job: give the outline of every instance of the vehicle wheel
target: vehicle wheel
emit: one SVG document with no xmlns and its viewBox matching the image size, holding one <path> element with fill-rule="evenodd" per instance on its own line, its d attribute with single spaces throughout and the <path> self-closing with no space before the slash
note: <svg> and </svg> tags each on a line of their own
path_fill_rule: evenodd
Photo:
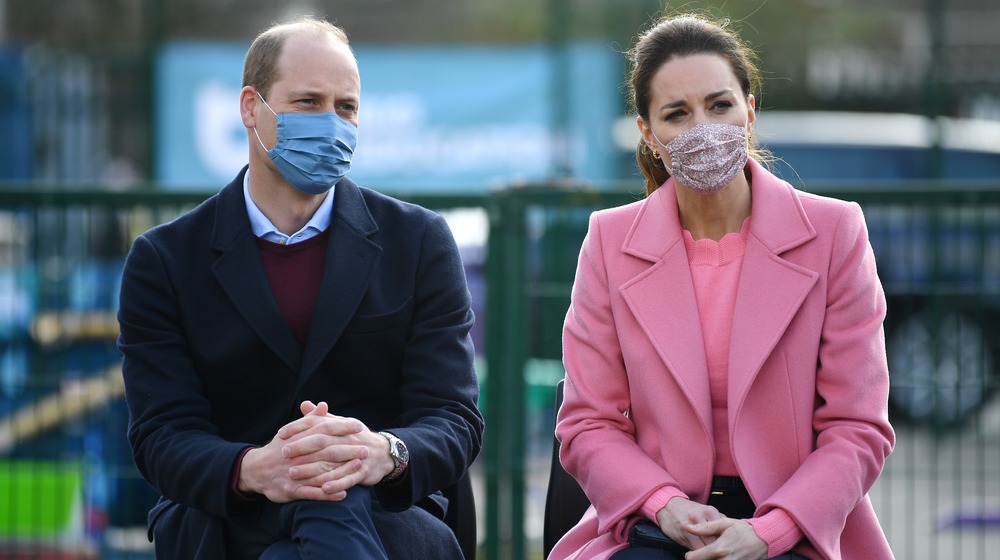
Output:
<svg viewBox="0 0 1000 560">
<path fill-rule="evenodd" d="M 983 329 L 976 323 L 958 312 L 946 312 L 935 325 L 925 314 L 919 313 L 910 316 L 895 328 L 887 340 L 887 353 L 890 371 L 890 400 L 912 420 L 941 427 L 955 426 L 984 403 L 993 370 L 992 351 Z"/>
</svg>

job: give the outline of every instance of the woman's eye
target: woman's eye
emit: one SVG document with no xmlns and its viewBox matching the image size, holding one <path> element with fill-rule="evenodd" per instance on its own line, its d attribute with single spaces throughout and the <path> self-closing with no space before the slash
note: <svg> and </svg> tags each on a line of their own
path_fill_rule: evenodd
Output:
<svg viewBox="0 0 1000 560">
<path fill-rule="evenodd" d="M 728 101 L 718 101 L 714 106 L 715 109 L 720 110 L 724 110 L 732 107 L 732 103 Z"/>
<path fill-rule="evenodd" d="M 667 114 L 664 120 L 670 121 L 673 120 L 677 120 L 685 115 L 684 111 L 674 111 L 674 112 Z"/>
</svg>

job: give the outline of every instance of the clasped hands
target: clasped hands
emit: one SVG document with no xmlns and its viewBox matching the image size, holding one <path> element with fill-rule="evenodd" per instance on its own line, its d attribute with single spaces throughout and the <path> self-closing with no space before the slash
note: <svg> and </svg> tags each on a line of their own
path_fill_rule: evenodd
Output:
<svg viewBox="0 0 1000 560">
<path fill-rule="evenodd" d="M 280 428 L 274 438 L 264 446 L 252 449 L 244 455 L 238 483 L 240 492 L 260 494 L 276 504 L 296 500 L 340 501 L 346 497 L 347 490 L 357 485 L 373 486 L 394 469 L 387 438 L 370 430 L 359 420 L 329 414 L 328 404 L 305 401 L 299 406 L 303 416 Z"/>
<path fill-rule="evenodd" d="M 658 512 L 655 519 L 661 530 L 674 541 L 692 550 L 685 555 L 685 560 L 705 560 L 714 559 L 737 560 L 761 560 L 767 558 L 767 544 L 757 536 L 751 525 L 743 520 L 726 517 L 713 507 L 695 502 L 678 496 L 670 499 L 665 507 Z"/>
</svg>

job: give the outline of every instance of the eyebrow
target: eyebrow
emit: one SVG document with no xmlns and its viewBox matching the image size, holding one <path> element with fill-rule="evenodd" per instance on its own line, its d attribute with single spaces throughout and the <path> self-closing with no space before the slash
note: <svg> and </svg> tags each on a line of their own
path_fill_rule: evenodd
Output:
<svg viewBox="0 0 1000 560">
<path fill-rule="evenodd" d="M 297 89 L 289 91 L 289 97 L 295 99 L 293 98 L 314 97 L 319 97 L 323 95 L 319 90 L 307 89 Z"/>
<path fill-rule="evenodd" d="M 299 90 L 291 90 L 288 96 L 293 99 L 308 97 L 313 98 L 324 97 L 328 94 L 320 90 L 306 89 Z M 341 97 L 344 100 L 357 103 L 359 99 L 357 95 L 352 94 L 348 94 Z"/>
<path fill-rule="evenodd" d="M 727 88 L 723 90 L 718 91 L 707 94 L 704 99 L 706 102 L 723 96 L 727 94 L 732 93 L 732 89 Z M 660 109 L 671 109 L 686 106 L 687 104 L 686 100 L 679 100 L 662 105 Z"/>
</svg>

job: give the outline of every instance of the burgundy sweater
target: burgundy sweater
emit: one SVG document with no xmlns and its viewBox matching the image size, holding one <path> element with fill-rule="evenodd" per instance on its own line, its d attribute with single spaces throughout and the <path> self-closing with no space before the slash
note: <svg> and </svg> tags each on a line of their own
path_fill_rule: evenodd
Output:
<svg viewBox="0 0 1000 560">
<path fill-rule="evenodd" d="M 314 307 L 321 287 L 329 238 L 329 228 L 323 232 L 302 242 L 284 245 L 257 238 L 259 253 L 273 294 L 280 310 L 301 348 L 305 348 Z"/>
</svg>

